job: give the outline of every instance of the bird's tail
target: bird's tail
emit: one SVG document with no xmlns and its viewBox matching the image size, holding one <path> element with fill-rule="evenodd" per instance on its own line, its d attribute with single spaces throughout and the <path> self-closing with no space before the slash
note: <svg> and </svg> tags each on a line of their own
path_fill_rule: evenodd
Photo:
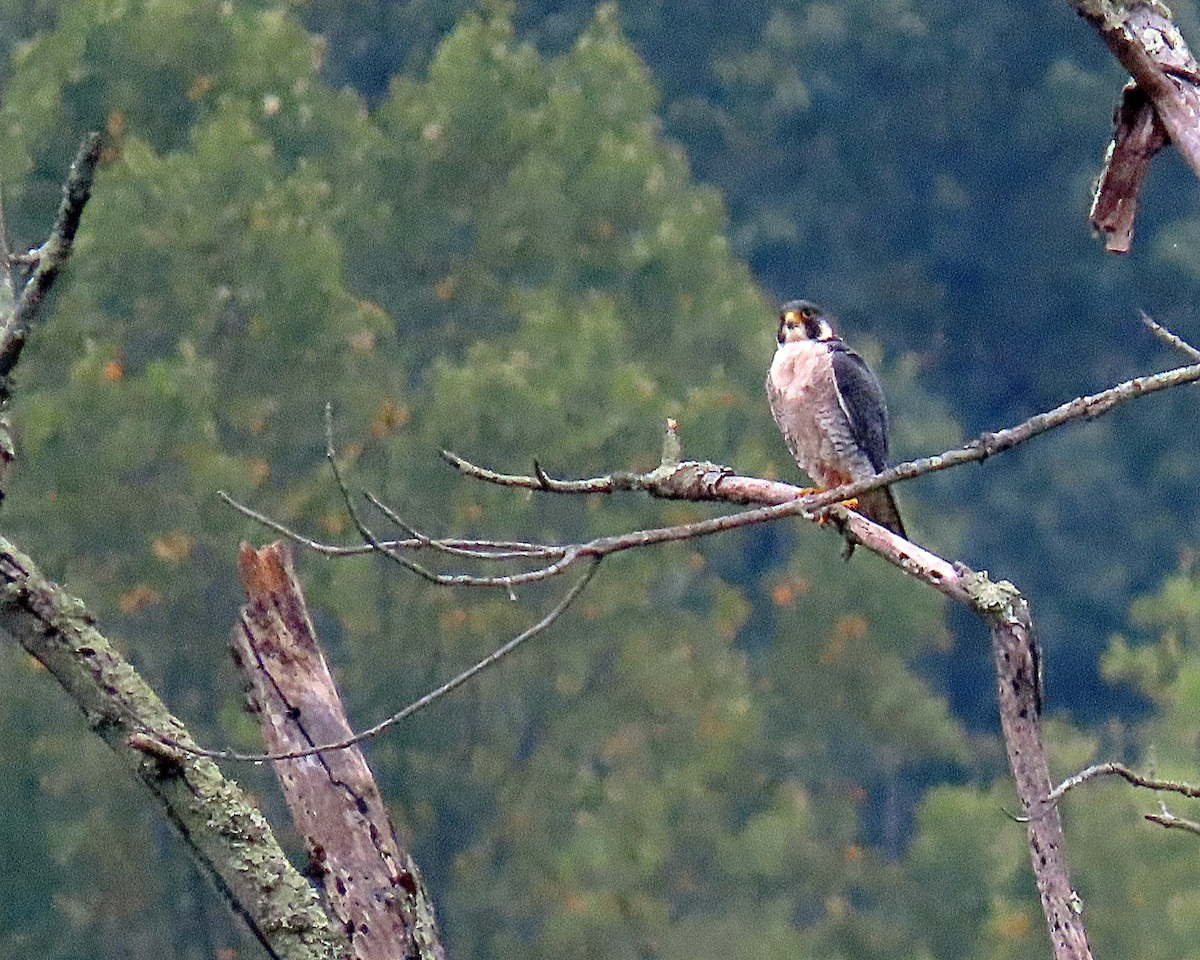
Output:
<svg viewBox="0 0 1200 960">
<path fill-rule="evenodd" d="M 859 495 L 857 512 L 907 540 L 907 535 L 893 496 L 889 488 L 884 487 Z"/>
</svg>

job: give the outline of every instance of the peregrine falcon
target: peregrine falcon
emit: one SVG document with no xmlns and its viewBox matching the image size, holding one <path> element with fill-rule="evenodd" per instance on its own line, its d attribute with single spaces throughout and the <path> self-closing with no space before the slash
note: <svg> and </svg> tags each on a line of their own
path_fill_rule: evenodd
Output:
<svg viewBox="0 0 1200 960">
<path fill-rule="evenodd" d="M 885 469 L 888 447 L 886 403 L 878 380 L 865 362 L 834 333 L 829 318 L 820 307 L 806 300 L 795 300 L 782 305 L 777 336 L 778 345 L 767 377 L 766 388 L 772 414 L 796 462 L 822 490 L 874 476 Z M 885 487 L 859 495 L 856 511 L 904 538 L 906 533 L 890 490 Z M 846 557 L 854 547 L 850 542 Z"/>
</svg>

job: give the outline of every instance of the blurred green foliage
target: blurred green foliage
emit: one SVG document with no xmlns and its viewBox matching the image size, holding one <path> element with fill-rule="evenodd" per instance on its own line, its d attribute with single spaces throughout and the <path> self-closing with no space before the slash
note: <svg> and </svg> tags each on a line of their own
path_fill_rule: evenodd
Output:
<svg viewBox="0 0 1200 960">
<path fill-rule="evenodd" d="M 232 563 L 238 539 L 267 536 L 216 500 L 220 488 L 322 538 L 353 539 L 322 459 L 322 408 L 332 402 L 345 467 L 413 524 L 438 535 L 570 540 L 713 515 L 704 505 L 527 496 L 462 480 L 435 457 L 444 447 L 500 469 L 580 475 L 655 464 L 664 417 L 679 420 L 686 454 L 777 477 L 796 475 L 761 395 L 773 334 L 771 295 L 811 294 L 846 314 L 846 333 L 882 374 L 893 412 L 896 455 L 922 455 L 1163 359 L 1127 323 L 1135 302 L 1188 333 L 1196 263 L 1183 201 L 1197 188 L 1166 160 L 1156 172 L 1133 259 L 1107 261 L 1085 236 L 1082 213 L 1120 76 L 1063 8 L 1031 25 L 1021 5 L 761 2 L 714 11 L 709 4 L 521 4 L 77 0 L 0 4 L 0 167 L 13 234 L 34 243 L 49 221 L 64 168 L 84 130 L 108 129 L 110 149 L 52 320 L 34 336 L 16 388 L 20 459 L 5 508 L 6 529 L 80 596 L 203 741 L 255 745 L 223 645 L 240 597 Z M 977 627 L 948 625 L 938 600 L 867 555 L 843 565 L 829 530 L 781 525 L 610 560 L 581 601 L 546 637 L 370 747 L 372 764 L 433 888 L 456 958 L 1017 957 L 1044 950 L 1044 934 L 995 734 L 986 641 Z M 1175 580 L 1150 593 L 1196 532 L 1195 455 L 1178 429 L 1193 399 L 1180 392 L 986 465 L 904 487 L 898 494 L 917 539 L 1015 578 L 1031 595 L 1048 640 L 1052 704 L 1107 727 L 1054 728 L 1064 773 L 1093 756 L 1178 745 L 1179 776 L 1187 775 L 1186 623 L 1198 604 Z M 19 867 L 0 886 L 0 957 L 203 957 L 242 943 L 140 796 L 114 772 L 35 664 L 6 649 L 0 711 L 0 847 Z M 509 597 L 439 589 L 381 562 L 300 560 L 318 625 L 357 723 L 393 713 L 538 618 L 564 587 L 554 583 Z M 1115 791 L 1081 795 L 1076 847 L 1099 950 L 1135 957 L 1182 956 L 1190 949 L 1186 844 L 1137 832 L 1140 798 Z M 1110 673 L 1139 686 L 1100 687 L 1099 654 L 1137 591 L 1140 644 L 1113 642 Z M 269 778 L 241 770 L 279 823 L 284 817 Z"/>
</svg>

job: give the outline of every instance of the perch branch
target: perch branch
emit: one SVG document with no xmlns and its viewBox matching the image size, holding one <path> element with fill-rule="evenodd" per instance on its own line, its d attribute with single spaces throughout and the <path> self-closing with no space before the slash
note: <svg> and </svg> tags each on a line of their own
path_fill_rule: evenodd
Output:
<svg viewBox="0 0 1200 960">
<path fill-rule="evenodd" d="M 729 474 L 728 468 L 702 463 L 665 464 L 646 474 L 615 474 L 577 482 L 586 485 L 586 492 L 642 491 L 661 498 L 748 503 L 781 503 L 780 507 L 767 508 L 778 511 L 762 519 L 748 518 L 746 523 L 762 522 L 779 516 L 808 513 L 815 518 L 821 509 L 858 496 L 873 489 L 974 462 L 979 462 L 1073 421 L 1096 419 L 1126 402 L 1172 388 L 1200 381 L 1200 362 L 1154 374 L 1133 378 L 1094 394 L 1078 397 L 1001 431 L 985 433 L 961 447 L 936 456 L 917 459 L 894 466 L 871 477 L 798 499 L 793 495 L 787 504 L 775 499 L 778 488 L 791 486 Z M 529 488 L 538 483 L 536 478 L 495 473 L 452 454 L 446 458 L 468 476 L 503 485 Z"/>
</svg>

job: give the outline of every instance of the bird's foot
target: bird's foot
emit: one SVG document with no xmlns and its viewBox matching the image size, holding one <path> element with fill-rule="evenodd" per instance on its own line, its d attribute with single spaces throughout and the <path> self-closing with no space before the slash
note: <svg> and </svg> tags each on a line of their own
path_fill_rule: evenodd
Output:
<svg viewBox="0 0 1200 960">
<path fill-rule="evenodd" d="M 822 492 L 821 488 L 815 487 L 805 487 L 799 489 L 796 495 L 796 499 L 801 499 Z M 827 522 L 827 515 L 823 513 L 815 517 L 815 521 L 818 526 L 824 526 Z"/>
</svg>

